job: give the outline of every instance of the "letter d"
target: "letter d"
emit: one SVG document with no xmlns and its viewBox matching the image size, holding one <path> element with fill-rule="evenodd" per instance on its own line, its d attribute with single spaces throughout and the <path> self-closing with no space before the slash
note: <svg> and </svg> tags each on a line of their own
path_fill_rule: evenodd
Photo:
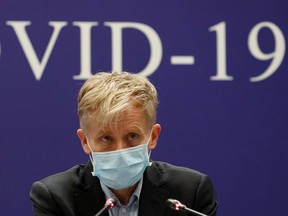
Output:
<svg viewBox="0 0 288 216">
<path fill-rule="evenodd" d="M 162 59 L 162 53 L 163 53 L 161 40 L 155 30 L 149 26 L 141 23 L 131 22 L 104 22 L 104 26 L 110 27 L 112 32 L 112 71 L 122 71 L 123 67 L 122 65 L 123 61 L 122 54 L 123 56 L 122 39 L 122 33 L 123 29 L 128 28 L 132 28 L 136 29 L 140 31 L 147 37 L 150 47 L 150 58 L 148 63 L 143 70 L 138 72 L 146 76 L 153 74 L 160 64 Z"/>
</svg>

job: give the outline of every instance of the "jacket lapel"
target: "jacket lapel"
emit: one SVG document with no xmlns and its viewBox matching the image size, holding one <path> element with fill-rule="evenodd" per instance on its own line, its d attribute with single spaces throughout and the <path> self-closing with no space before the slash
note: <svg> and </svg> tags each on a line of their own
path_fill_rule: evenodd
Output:
<svg viewBox="0 0 288 216">
<path fill-rule="evenodd" d="M 163 178 L 161 174 L 157 168 L 153 163 L 151 166 L 147 168 L 144 174 L 143 183 L 142 189 L 140 197 L 139 210 L 139 216 L 157 216 L 164 215 L 164 214 L 166 207 L 165 205 L 166 201 L 169 197 L 169 192 L 163 187 L 166 183 L 166 179 Z"/>
<path fill-rule="evenodd" d="M 90 162 L 84 167 L 83 172 L 79 173 L 79 182 L 75 185 L 74 189 L 74 193 L 75 211 L 77 216 L 93 216 L 98 212 L 101 210 L 105 203 L 105 196 L 101 188 L 100 183 L 98 178 L 91 175 L 92 168 L 92 164 Z M 108 211 L 107 211 L 103 213 L 103 216 L 108 216 Z"/>
</svg>

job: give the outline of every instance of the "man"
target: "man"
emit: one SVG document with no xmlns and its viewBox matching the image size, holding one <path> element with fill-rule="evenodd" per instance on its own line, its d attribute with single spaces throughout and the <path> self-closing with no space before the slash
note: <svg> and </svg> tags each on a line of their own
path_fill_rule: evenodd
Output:
<svg viewBox="0 0 288 216">
<path fill-rule="evenodd" d="M 85 165 L 78 165 L 64 172 L 46 178 L 33 184 L 30 194 L 33 206 L 34 216 L 93 216 L 102 209 L 106 200 L 112 197 L 115 201 L 114 208 L 105 211 L 102 215 L 157 216 L 176 215 L 165 203 L 168 198 L 177 199 L 190 208 L 208 215 L 216 216 L 217 203 L 213 186 L 207 176 L 191 169 L 173 166 L 163 162 L 150 162 L 150 153 L 156 146 L 161 129 L 160 125 L 156 123 L 156 112 L 158 103 L 157 92 L 154 86 L 149 82 L 147 78 L 140 75 L 125 72 L 121 73 L 106 73 L 102 72 L 93 76 L 86 81 L 80 91 L 78 98 L 78 112 L 80 123 L 80 128 L 77 133 L 85 153 L 90 156 L 90 161 Z M 177 215 L 186 215 L 182 213 Z"/>
</svg>

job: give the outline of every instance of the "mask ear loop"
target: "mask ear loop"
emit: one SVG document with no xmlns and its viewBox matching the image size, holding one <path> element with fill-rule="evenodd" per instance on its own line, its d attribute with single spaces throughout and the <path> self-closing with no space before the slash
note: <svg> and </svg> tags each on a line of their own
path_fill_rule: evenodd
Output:
<svg viewBox="0 0 288 216">
<path fill-rule="evenodd" d="M 93 151 L 89 143 L 88 138 L 86 138 L 87 140 L 87 144 L 91 152 L 89 155 L 89 157 L 93 167 L 94 167 L 93 159 L 92 155 Z M 91 173 L 94 177 L 94 171 L 93 171 Z"/>
<path fill-rule="evenodd" d="M 148 155 L 149 163 L 150 167 L 152 165 L 152 161 L 150 160 L 151 150 L 149 150 Z"/>
<path fill-rule="evenodd" d="M 90 160 L 92 163 L 93 165 L 93 157 L 91 156 L 93 152 L 93 151 L 89 143 L 88 138 L 86 138 L 87 140 L 87 144 L 91 152 L 89 155 Z"/>
<path fill-rule="evenodd" d="M 150 157 L 152 150 L 149 150 L 148 148 L 148 154 L 149 164 L 151 167 L 152 163 L 150 160 Z M 148 146 L 148 145 L 151 140 L 152 137 L 153 127 L 152 130 L 151 130 L 149 139 L 147 143 L 147 148 Z"/>
</svg>

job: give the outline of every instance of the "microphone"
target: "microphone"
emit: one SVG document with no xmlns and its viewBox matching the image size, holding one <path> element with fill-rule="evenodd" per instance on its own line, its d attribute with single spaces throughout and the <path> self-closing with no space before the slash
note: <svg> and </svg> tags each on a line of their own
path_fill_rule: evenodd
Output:
<svg viewBox="0 0 288 216">
<path fill-rule="evenodd" d="M 198 216 L 208 216 L 204 214 L 197 211 L 191 209 L 187 207 L 179 201 L 174 199 L 167 199 L 166 203 L 172 210 L 177 211 L 186 211 Z"/>
<path fill-rule="evenodd" d="M 103 207 L 95 216 L 100 216 L 103 212 L 109 208 L 112 209 L 114 206 L 114 204 L 116 200 L 116 199 L 114 196 L 106 200 L 105 205 Z"/>
</svg>

